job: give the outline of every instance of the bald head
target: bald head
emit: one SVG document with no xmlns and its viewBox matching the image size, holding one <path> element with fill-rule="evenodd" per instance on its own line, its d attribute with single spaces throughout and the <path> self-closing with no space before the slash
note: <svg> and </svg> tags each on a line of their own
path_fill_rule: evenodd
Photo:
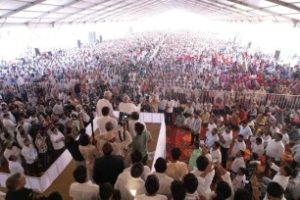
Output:
<svg viewBox="0 0 300 200">
<path fill-rule="evenodd" d="M 112 93 L 109 91 L 105 91 L 104 94 L 104 98 L 108 100 L 110 100 L 112 97 Z"/>
<path fill-rule="evenodd" d="M 122 99 L 124 103 L 128 103 L 130 100 L 129 96 L 126 94 L 122 97 L 124 98 Z"/>
</svg>

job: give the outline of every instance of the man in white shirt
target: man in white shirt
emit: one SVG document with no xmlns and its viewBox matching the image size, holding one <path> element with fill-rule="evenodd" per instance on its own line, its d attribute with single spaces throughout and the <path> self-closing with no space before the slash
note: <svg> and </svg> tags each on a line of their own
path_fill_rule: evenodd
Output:
<svg viewBox="0 0 300 200">
<path fill-rule="evenodd" d="M 281 133 L 280 128 L 275 124 L 271 124 L 269 130 L 269 132 L 272 134 L 270 135 L 274 137 L 275 134 L 280 133 Z"/>
<path fill-rule="evenodd" d="M 235 141 L 231 151 L 231 157 L 233 157 L 234 158 L 240 150 L 241 151 L 245 151 L 246 149 L 246 144 L 245 144 L 243 135 L 238 135 L 237 139 Z"/>
<path fill-rule="evenodd" d="M 186 175 L 185 175 L 183 179 L 184 184 L 186 189 L 186 193 L 185 200 L 198 200 L 199 198 L 199 194 L 197 190 L 198 186 L 198 180 L 196 176 L 194 174 L 190 173 Z"/>
<path fill-rule="evenodd" d="M 197 187 L 198 194 L 200 194 L 204 196 L 205 198 L 209 198 L 210 197 L 212 192 L 210 187 L 212 183 L 213 179 L 215 175 L 215 171 L 211 163 L 206 156 L 202 155 L 203 156 L 199 156 L 196 162 L 197 162 L 197 169 L 193 170 L 192 173 L 197 177 L 198 181 L 198 189 Z"/>
<path fill-rule="evenodd" d="M 124 95 L 122 100 L 124 101 L 119 104 L 119 111 L 130 115 L 133 112 L 140 112 L 140 106 L 136 106 L 134 103 L 130 102 L 130 99 L 128 95 Z"/>
<path fill-rule="evenodd" d="M 199 142 L 199 138 L 201 127 L 202 122 L 200 117 L 197 112 L 196 114 L 195 112 L 194 117 L 194 119 L 192 123 L 190 129 L 191 127 L 191 145 L 190 143 L 191 147 L 194 143 L 198 143 Z"/>
<path fill-rule="evenodd" d="M 134 138 L 136 136 L 135 125 L 138 122 L 142 123 L 144 126 L 146 131 L 147 129 L 146 124 L 143 122 L 139 121 L 140 117 L 140 114 L 137 112 L 133 112 L 130 117 L 128 123 L 128 130 L 132 138 Z"/>
<path fill-rule="evenodd" d="M 282 139 L 282 135 L 280 134 L 275 134 L 274 140 L 273 138 L 270 142 L 268 142 L 266 149 L 266 156 L 273 159 L 277 161 L 281 161 L 280 160 L 285 150 L 284 143 L 283 145 Z"/>
<path fill-rule="evenodd" d="M 32 136 L 25 132 L 25 130 L 20 126 L 18 126 L 17 131 L 16 138 L 17 142 L 21 148 L 24 146 L 24 140 L 28 139 L 31 143 L 33 141 Z"/>
<path fill-rule="evenodd" d="M 54 157 L 57 158 L 64 150 L 65 145 L 64 142 L 65 138 L 63 134 L 55 127 L 52 127 L 50 131 L 50 140 L 54 149 Z"/>
<path fill-rule="evenodd" d="M 87 178 L 87 171 L 85 166 L 78 166 L 73 173 L 74 178 L 76 182 L 75 182 L 70 185 L 69 192 L 69 196 L 74 200 L 98 200 L 99 198 L 99 186 L 93 183 L 89 180 Z"/>
<path fill-rule="evenodd" d="M 20 156 L 21 154 L 21 149 L 20 149 L 16 146 L 15 146 L 12 144 L 8 144 L 8 145 L 5 150 L 3 154 L 3 155 L 8 162 L 9 158 L 9 157 L 13 155 L 13 156 L 17 157 L 18 160 L 21 160 Z"/>
<path fill-rule="evenodd" d="M 15 137 L 15 133 L 16 127 L 17 125 L 10 119 L 9 114 L 5 113 L 3 116 L 3 120 L 2 121 L 3 125 L 9 133 L 13 139 Z"/>
<path fill-rule="evenodd" d="M 11 155 L 8 160 L 8 167 L 11 174 L 19 173 L 24 174 L 24 169 L 21 164 L 17 157 L 13 155 Z"/>
<path fill-rule="evenodd" d="M 131 200 L 133 200 L 136 196 L 136 195 L 145 193 L 144 184 L 145 183 L 142 179 L 141 176 L 143 172 L 144 166 L 140 163 L 135 163 L 131 168 L 130 172 L 126 171 L 122 172 L 118 177 L 116 182 L 114 186 L 114 188 L 120 191 L 122 199 Z"/>
<path fill-rule="evenodd" d="M 64 112 L 64 108 L 62 102 L 59 100 L 57 100 L 55 105 L 54 105 L 53 109 L 52 109 L 54 114 L 58 116 L 61 116 Z"/>
<path fill-rule="evenodd" d="M 265 194 L 267 186 L 273 182 L 274 182 L 280 185 L 283 191 L 285 191 L 287 187 L 291 176 L 293 171 L 291 167 L 287 165 L 282 166 L 280 167 L 276 165 L 273 163 L 271 163 L 270 166 L 273 170 L 277 171 L 277 175 L 276 173 L 272 180 L 268 177 L 263 177 L 262 180 L 261 186 L 262 194 Z"/>
<path fill-rule="evenodd" d="M 231 171 L 235 173 L 236 175 L 237 173 L 240 168 L 245 168 L 246 166 L 245 161 L 243 155 L 244 157 L 244 153 L 243 151 L 239 151 L 236 156 L 232 163 L 231 167 Z"/>
<path fill-rule="evenodd" d="M 247 182 L 246 177 L 246 169 L 244 168 L 240 168 L 238 171 L 237 176 L 235 176 L 232 182 L 234 190 L 235 191 L 239 190 L 240 189 L 244 189 L 246 182 Z"/>
<path fill-rule="evenodd" d="M 153 173 L 157 176 L 157 177 L 159 181 L 159 189 L 157 193 L 160 194 L 168 196 L 166 197 L 171 197 L 171 192 L 170 188 L 171 184 L 173 181 L 173 179 L 166 174 L 165 174 L 167 167 L 167 163 L 165 159 L 161 157 L 157 159 L 154 166 L 156 172 Z"/>
<path fill-rule="evenodd" d="M 215 128 L 211 131 L 212 132 L 208 134 L 206 139 L 205 143 L 208 149 L 210 149 L 214 146 L 215 142 L 218 142 L 219 141 L 218 130 L 219 129 Z"/>
<path fill-rule="evenodd" d="M 231 177 L 231 173 L 222 167 L 222 165 L 218 163 L 214 164 L 215 166 L 216 173 L 220 176 L 222 180 L 228 184 L 232 192 L 233 193 L 229 196 L 233 197 L 234 192 L 233 194 L 234 188 L 233 190 L 233 185 Z M 232 199 L 233 198 L 229 198 L 227 196 L 226 200 L 228 198 L 228 199 Z"/>
<path fill-rule="evenodd" d="M 164 113 L 166 111 L 167 101 L 168 103 L 167 99 L 163 98 L 159 103 L 159 111 L 160 113 Z"/>
<path fill-rule="evenodd" d="M 21 153 L 24 158 L 26 163 L 26 167 L 29 175 L 34 175 L 37 171 L 37 162 L 36 162 L 38 158 L 38 154 L 36 149 L 35 148 L 27 138 L 24 142 L 24 145 L 21 151 Z"/>
<path fill-rule="evenodd" d="M 289 145 L 290 141 L 289 136 L 287 132 L 288 131 L 284 131 L 283 133 L 282 131 L 282 137 L 283 135 L 282 141 L 284 145 Z"/>
<path fill-rule="evenodd" d="M 115 130 L 116 131 L 118 127 L 118 123 L 116 119 L 109 116 L 110 111 L 109 108 L 110 107 L 103 107 L 101 113 L 102 111 L 102 116 L 97 117 L 96 122 L 98 130 L 98 131 L 94 132 L 100 135 L 102 135 L 106 133 L 106 129 L 105 127 L 108 122 L 111 122 L 113 125 L 113 130 Z"/>
<path fill-rule="evenodd" d="M 252 131 L 250 127 L 246 122 L 247 121 L 242 121 L 242 125 L 240 127 L 240 133 L 238 133 L 244 137 L 244 140 L 248 140 L 251 135 L 252 135 Z"/>
<path fill-rule="evenodd" d="M 173 115 L 174 105 L 175 103 L 173 99 L 172 101 L 169 97 L 166 105 L 166 113 L 165 111 L 166 115 L 166 123 L 169 124 L 173 124 L 172 115 Z"/>
<path fill-rule="evenodd" d="M 190 101 L 187 106 L 184 110 L 184 114 L 186 115 L 190 115 L 189 116 L 194 114 L 194 107 L 193 109 L 192 104 Z"/>
<path fill-rule="evenodd" d="M 125 168 L 123 172 L 128 171 L 126 172 L 130 173 L 131 167 L 136 163 L 142 163 L 143 159 L 143 157 L 141 153 L 142 152 L 136 151 L 135 151 L 131 153 L 130 157 L 131 161 L 131 165 L 129 167 Z M 142 174 L 141 177 L 144 181 L 145 181 L 149 174 L 150 176 L 151 172 L 151 171 L 148 165 L 143 165 L 144 169 Z"/>
<path fill-rule="evenodd" d="M 216 123 L 215 123 L 213 118 L 211 117 L 207 126 L 206 135 L 206 137 L 209 137 L 212 133 L 213 130 L 217 128 L 217 127 Z"/>
<path fill-rule="evenodd" d="M 220 150 L 220 146 L 219 142 L 215 142 L 213 146 L 210 151 L 211 156 L 212 158 L 212 162 L 215 163 L 222 163 L 222 155 Z"/>
<path fill-rule="evenodd" d="M 30 120 L 22 117 L 20 117 L 20 120 L 17 126 L 17 130 L 19 127 L 22 128 L 28 135 L 29 133 L 29 132 L 32 126 L 31 122 L 29 121 Z"/>
<path fill-rule="evenodd" d="M 251 146 L 252 146 L 252 149 L 251 149 L 253 153 L 254 153 L 259 157 L 263 155 L 265 150 L 264 148 L 263 141 L 261 137 L 257 137 L 255 141 Z"/>
<path fill-rule="evenodd" d="M 273 163 L 270 164 L 271 169 L 272 169 L 278 173 L 273 177 L 272 181 L 271 179 L 267 177 L 263 177 L 262 182 L 262 186 L 265 188 L 271 181 L 276 182 L 279 184 L 280 184 L 284 191 L 285 191 L 288 185 L 290 178 L 291 174 L 292 176 L 292 171 L 293 171 L 291 167 L 287 165 L 282 166 L 280 167 Z"/>
<path fill-rule="evenodd" d="M 267 187 L 267 194 L 265 196 L 263 200 L 286 200 L 286 198 L 284 196 L 284 191 L 282 187 L 276 182 L 270 182 Z"/>
<path fill-rule="evenodd" d="M 110 101 L 112 98 L 112 93 L 109 91 L 105 91 L 104 94 L 104 98 L 99 100 L 97 103 L 96 108 L 97 114 L 98 116 L 102 116 L 102 108 L 105 107 L 109 107 L 110 113 L 109 115 L 112 117 L 114 117 L 113 112 L 113 107 Z"/>
<path fill-rule="evenodd" d="M 171 160 L 168 164 L 167 162 L 167 167 L 166 174 L 175 180 L 182 180 L 183 176 L 187 174 L 188 172 L 188 168 L 186 163 L 181 161 L 179 161 L 180 155 L 181 157 L 181 150 L 178 148 L 173 148 L 171 152 L 172 156 L 172 162 Z"/>
<path fill-rule="evenodd" d="M 225 169 L 226 167 L 226 166 L 228 158 L 228 152 L 231 145 L 233 139 L 233 135 L 231 129 L 228 127 L 227 126 L 225 131 L 221 133 L 220 137 L 220 141 L 222 157 L 222 165 Z"/>
<path fill-rule="evenodd" d="M 160 185 L 158 178 L 157 179 L 156 175 L 153 174 L 148 176 L 145 183 L 145 187 L 146 193 L 138 195 L 135 198 L 135 200 L 165 200 L 169 199 L 164 195 L 158 194 L 157 193 L 159 189 L 159 185 Z"/>
</svg>

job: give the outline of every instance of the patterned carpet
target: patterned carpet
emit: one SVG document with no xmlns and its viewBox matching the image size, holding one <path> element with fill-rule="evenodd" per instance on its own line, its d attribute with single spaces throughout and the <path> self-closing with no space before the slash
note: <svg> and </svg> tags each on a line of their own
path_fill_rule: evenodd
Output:
<svg viewBox="0 0 300 200">
<path fill-rule="evenodd" d="M 188 162 L 188 160 L 192 152 L 194 147 L 193 146 L 189 146 L 190 144 L 191 139 L 191 135 L 190 131 L 179 128 L 172 126 L 167 126 L 167 158 L 169 161 L 171 157 L 170 154 L 172 148 L 177 147 L 181 149 L 182 153 L 180 160 L 183 161 Z M 199 139 L 204 138 L 204 134 L 201 134 Z M 205 133 L 205 129 L 200 132 Z"/>
</svg>

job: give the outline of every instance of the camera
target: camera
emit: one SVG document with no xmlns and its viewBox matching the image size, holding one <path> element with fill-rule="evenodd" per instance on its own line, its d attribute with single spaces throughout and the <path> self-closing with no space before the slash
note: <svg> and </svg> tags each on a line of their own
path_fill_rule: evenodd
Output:
<svg viewBox="0 0 300 200">
<path fill-rule="evenodd" d="M 122 112 L 120 112 L 119 115 L 118 123 L 123 126 L 124 125 L 128 122 L 130 115 L 126 113 Z"/>
</svg>

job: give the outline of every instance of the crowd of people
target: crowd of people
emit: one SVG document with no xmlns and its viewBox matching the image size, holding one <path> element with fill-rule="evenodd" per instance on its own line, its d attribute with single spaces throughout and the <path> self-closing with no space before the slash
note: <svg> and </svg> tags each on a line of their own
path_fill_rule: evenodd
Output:
<svg viewBox="0 0 300 200">
<path fill-rule="evenodd" d="M 89 199 L 188 199 L 247 199 L 251 198 L 280 199 L 299 199 L 300 175 L 299 175 L 300 153 L 300 100 L 278 105 L 271 97 L 260 101 L 251 97 L 246 101 L 236 97 L 232 99 L 210 95 L 210 91 L 256 92 L 260 94 L 273 93 L 288 95 L 300 94 L 300 66 L 279 65 L 269 56 L 259 52 L 253 53 L 235 43 L 217 39 L 207 35 L 191 33 L 149 33 L 119 40 L 109 41 L 76 49 L 57 51 L 0 64 L 0 98 L 1 156 L 0 163 L 7 164 L 7 171 L 13 175 L 6 181 L 7 193 L 6 200 L 47 198 L 35 194 L 32 190 L 25 188 L 24 175 L 39 176 L 67 149 L 71 154 L 77 166 L 73 174 L 76 182 L 71 185 L 69 193 L 74 200 Z M 181 130 L 183 134 L 190 134 L 191 138 L 190 147 L 195 148 L 188 163 L 180 161 L 181 150 L 177 148 L 172 149 L 171 160 L 160 158 L 156 160 L 154 174 L 148 166 L 148 143 L 153 139 L 145 123 L 139 121 L 139 111 L 148 112 L 160 112 L 165 114 L 166 123 Z M 95 129 L 90 137 L 86 132 L 84 127 L 96 118 L 94 125 Z M 113 110 L 119 110 L 121 114 L 118 118 L 114 115 Z M 54 193 L 55 198 L 60 198 L 58 194 Z M 256 174 L 262 168 L 262 173 Z"/>
</svg>

